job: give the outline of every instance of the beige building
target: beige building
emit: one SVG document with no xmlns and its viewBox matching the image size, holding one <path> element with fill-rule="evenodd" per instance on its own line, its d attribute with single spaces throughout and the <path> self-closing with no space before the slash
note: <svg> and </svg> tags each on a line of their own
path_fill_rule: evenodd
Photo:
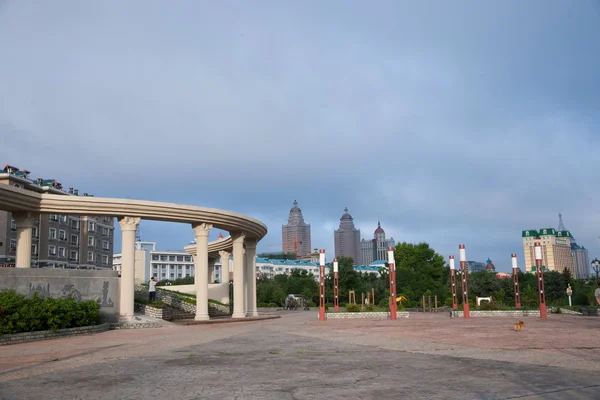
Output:
<svg viewBox="0 0 600 400">
<path fill-rule="evenodd" d="M 538 230 L 523 230 L 522 236 L 524 252 L 525 266 L 527 272 L 535 272 L 535 259 L 534 246 L 535 242 L 540 242 L 542 249 L 542 265 L 546 271 L 556 271 L 561 272 L 567 269 L 574 275 L 574 267 L 571 249 L 571 234 L 568 230 L 558 231 L 553 228 L 545 228 Z"/>
<path fill-rule="evenodd" d="M 41 214 L 36 217 L 32 231 L 31 246 L 31 267 L 102 269 L 110 269 L 112 265 L 112 260 L 114 233 L 114 217 L 90 217 L 73 215 Z M 79 196 L 78 190 L 70 188 L 68 192 L 64 191 L 61 184 L 53 179 L 44 179 L 40 178 L 33 180 L 28 177 L 31 172 L 7 165 L 0 172 L 0 183 L 41 193 L 64 195 Z M 0 211 L 0 264 L 4 266 L 13 266 L 15 262 L 17 243 L 17 222 L 9 211 Z M 82 196 L 89 196 L 86 192 Z"/>
<path fill-rule="evenodd" d="M 360 242 L 362 255 L 362 265 L 368 265 L 380 261 L 387 261 L 388 247 L 395 247 L 395 242 L 394 238 L 386 239 L 385 231 L 381 226 L 380 220 L 378 222 L 378 226 L 374 232 L 373 239 L 369 240 L 364 239 Z"/>
<path fill-rule="evenodd" d="M 355 228 L 352 216 L 348 213 L 348 208 L 344 208 L 344 213 L 340 219 L 339 229 L 334 230 L 334 237 L 335 257 L 345 256 L 352 258 L 355 265 L 361 264 L 363 260 L 361 246 L 360 230 Z"/>
<path fill-rule="evenodd" d="M 282 252 L 285 254 L 296 253 L 297 258 L 301 258 L 311 253 L 311 231 L 310 224 L 306 224 L 303 217 L 301 209 L 298 207 L 298 203 L 295 199 L 293 205 L 290 211 L 287 225 L 282 225 Z"/>
</svg>

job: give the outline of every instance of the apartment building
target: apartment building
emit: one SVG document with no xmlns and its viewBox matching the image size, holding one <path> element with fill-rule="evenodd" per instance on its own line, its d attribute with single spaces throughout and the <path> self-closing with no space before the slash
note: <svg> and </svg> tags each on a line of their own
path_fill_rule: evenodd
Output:
<svg viewBox="0 0 600 400">
<path fill-rule="evenodd" d="M 571 233 L 566 230 L 557 230 L 553 228 L 543 228 L 539 230 L 526 230 L 522 231 L 522 237 L 526 272 L 536 272 L 534 246 L 535 242 L 540 242 L 542 249 L 542 265 L 545 269 L 543 270 L 563 272 L 566 268 L 574 276 L 574 262 L 571 249 Z"/>
<path fill-rule="evenodd" d="M 49 214 L 40 214 L 32 233 L 32 268 L 69 268 L 92 269 L 110 269 L 112 265 L 112 259 L 114 235 L 114 217 L 108 216 L 86 216 Z M 71 188 L 65 192 L 62 186 L 56 179 L 44 179 L 40 178 L 33 180 L 29 178 L 29 171 L 7 165 L 0 172 L 0 184 L 7 184 L 24 189 L 44 193 L 78 196 L 79 190 Z M 9 267 L 14 266 L 17 243 L 17 224 L 10 212 L 0 210 L 0 265 Z M 82 196 L 90 196 L 85 192 Z"/>
</svg>

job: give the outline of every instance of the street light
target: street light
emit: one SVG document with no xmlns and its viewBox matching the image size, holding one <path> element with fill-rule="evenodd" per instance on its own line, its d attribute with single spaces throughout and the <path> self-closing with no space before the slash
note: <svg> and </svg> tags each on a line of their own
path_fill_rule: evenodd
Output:
<svg viewBox="0 0 600 400">
<path fill-rule="evenodd" d="M 451 275 L 451 279 L 452 301 L 452 309 L 455 310 L 457 309 L 456 280 L 455 262 L 454 257 L 455 256 L 451 255 L 449 257 L 449 263 Z"/>
<path fill-rule="evenodd" d="M 319 316 L 319 320 L 326 320 L 325 313 L 325 275 L 324 271 L 326 258 L 325 257 L 325 250 L 321 248 L 319 257 L 320 265 L 320 301 Z"/>
<path fill-rule="evenodd" d="M 335 258 L 333 263 L 334 279 L 334 311 L 338 312 L 339 310 L 338 288 L 338 270 L 339 266 L 337 258 Z"/>
<path fill-rule="evenodd" d="M 542 248 L 540 242 L 535 242 L 534 245 L 535 254 L 536 272 L 538 284 L 539 303 L 540 311 L 540 318 L 547 318 L 547 311 L 545 297 L 544 283 L 544 279 L 542 261 Z"/>
<path fill-rule="evenodd" d="M 596 279 L 597 283 L 599 281 L 600 269 L 600 260 L 599 260 L 596 258 L 591 262 L 592 266 L 593 269 L 596 274 Z"/>
<path fill-rule="evenodd" d="M 395 262 L 394 251 L 393 247 L 388 247 L 388 261 L 390 272 L 390 295 L 391 299 L 390 306 L 390 318 L 395 321 L 397 318 L 396 290 L 396 285 Z"/>
<path fill-rule="evenodd" d="M 459 254 L 460 264 L 462 279 L 462 284 L 461 289 L 462 287 L 463 303 L 463 318 L 470 318 L 470 312 L 468 298 L 468 287 L 466 261 L 466 250 L 464 244 L 459 244 Z"/>
</svg>

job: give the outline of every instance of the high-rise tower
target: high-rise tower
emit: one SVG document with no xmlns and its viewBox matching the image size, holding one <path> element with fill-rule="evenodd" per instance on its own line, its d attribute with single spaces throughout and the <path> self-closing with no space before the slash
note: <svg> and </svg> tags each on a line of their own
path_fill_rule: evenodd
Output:
<svg viewBox="0 0 600 400">
<path fill-rule="evenodd" d="M 294 199 L 293 206 L 289 213 L 287 225 L 282 225 L 282 251 L 287 254 L 295 253 L 299 258 L 311 253 L 311 239 L 310 224 L 306 224 L 303 217 L 301 209 L 298 206 L 298 202 Z"/>
<path fill-rule="evenodd" d="M 339 229 L 334 230 L 335 256 L 337 257 L 342 256 L 351 257 L 355 264 L 360 264 L 362 261 L 360 242 L 360 230 L 355 228 L 352 217 L 349 213 L 348 208 L 344 208 L 344 213 L 340 219 Z"/>
</svg>

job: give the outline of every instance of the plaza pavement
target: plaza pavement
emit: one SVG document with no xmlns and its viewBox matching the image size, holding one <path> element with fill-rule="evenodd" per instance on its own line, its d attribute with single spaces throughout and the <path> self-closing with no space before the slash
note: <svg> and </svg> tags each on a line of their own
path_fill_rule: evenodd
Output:
<svg viewBox="0 0 600 400">
<path fill-rule="evenodd" d="M 0 347 L 0 399 L 265 399 L 582 399 L 600 399 L 600 319 L 565 315 L 551 315 L 548 319 L 526 318 L 523 332 L 514 332 L 515 318 L 491 318 L 451 319 L 445 314 L 416 314 L 394 321 L 339 320 L 316 321 L 317 313 L 313 311 L 281 312 L 282 319 L 238 323 L 185 326 L 167 324 L 164 328 L 111 331 L 95 335 L 59 339 Z"/>
</svg>

